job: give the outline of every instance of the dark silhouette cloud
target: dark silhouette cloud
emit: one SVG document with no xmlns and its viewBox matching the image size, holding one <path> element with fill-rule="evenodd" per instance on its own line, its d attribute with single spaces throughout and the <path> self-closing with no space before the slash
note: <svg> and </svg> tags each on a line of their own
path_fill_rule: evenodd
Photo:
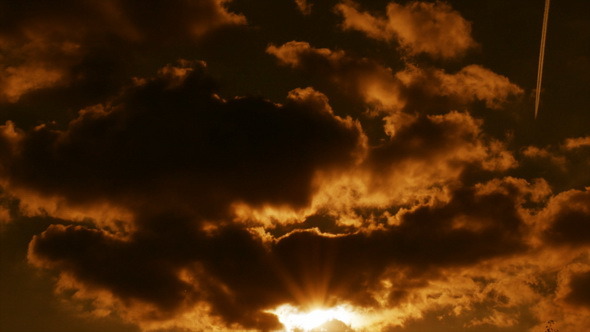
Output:
<svg viewBox="0 0 590 332">
<path fill-rule="evenodd" d="M 73 202 L 85 203 L 94 200 L 107 200 L 137 207 L 159 201 L 178 202 L 179 207 L 185 204 L 205 216 L 223 212 L 232 203 L 240 201 L 255 205 L 267 203 L 301 206 L 308 202 L 313 191 L 313 179 L 317 171 L 330 172 L 354 163 L 363 150 L 364 135 L 358 122 L 334 116 L 324 95 L 309 89 L 293 90 L 284 106 L 258 98 L 238 98 L 223 100 L 215 94 L 214 82 L 204 74 L 202 64 L 195 67 L 164 67 L 158 77 L 129 88 L 109 103 L 93 106 L 86 109 L 62 131 L 44 125 L 23 133 L 13 148 L 17 150 L 12 158 L 6 156 L 2 164 L 10 165 L 3 173 L 13 185 L 36 189 L 48 195 L 63 195 Z"/>
<path fill-rule="evenodd" d="M 548 204 L 546 211 L 542 214 L 544 221 L 548 223 L 548 226 L 544 233 L 545 239 L 549 242 L 557 244 L 574 245 L 586 245 L 590 244 L 590 193 L 586 190 L 584 191 L 572 190 L 560 194 L 553 198 Z"/>
<path fill-rule="evenodd" d="M 50 5 L 45 2 L 36 0 L 2 2 L 0 6 L 2 26 L 0 34 L 0 50 L 3 54 L 0 72 L 0 104 L 7 112 L 1 115 L 2 122 L 9 119 L 27 127 L 37 125 L 36 121 L 71 120 L 74 111 L 94 103 L 98 103 L 116 92 L 134 76 L 146 75 L 163 64 L 149 59 L 148 55 L 161 58 L 166 62 L 175 61 L 179 56 L 176 52 L 193 48 L 209 33 L 223 27 L 247 24 L 245 18 L 241 15 L 228 11 L 226 7 L 229 1 L 212 0 L 176 1 L 155 1 L 151 2 L 110 0 L 104 1 L 60 1 L 58 5 Z M 64 94 L 70 97 L 61 98 Z"/>
<path fill-rule="evenodd" d="M 516 194 L 490 193 L 481 194 L 473 190 L 461 190 L 454 193 L 450 201 L 414 209 L 403 214 L 401 224 L 372 232 L 330 236 L 311 231 L 295 231 L 269 243 L 242 227 L 228 226 L 209 231 L 199 230 L 198 223 L 188 217 L 168 214 L 141 216 L 138 230 L 127 238 L 119 238 L 104 231 L 76 226 L 52 226 L 31 242 L 29 254 L 33 264 L 59 270 L 70 275 L 84 287 L 106 290 L 123 303 L 127 310 L 140 312 L 143 319 L 165 320 L 187 311 L 200 301 L 210 304 L 212 314 L 219 316 L 228 324 L 236 323 L 247 328 L 275 328 L 278 322 L 263 311 L 287 302 L 305 305 L 314 301 L 345 300 L 361 306 L 378 307 L 371 290 L 379 289 L 379 280 L 388 279 L 390 267 L 407 272 L 395 276 L 398 289 L 389 296 L 393 305 L 410 290 L 426 286 L 429 280 L 438 278 L 436 271 L 450 267 L 469 265 L 484 259 L 515 254 L 527 248 L 521 243 L 525 233 L 516 205 Z M 158 310 L 154 312 L 142 308 L 137 302 L 155 306 Z"/>
<path fill-rule="evenodd" d="M 572 276 L 569 282 L 569 286 L 571 289 L 570 293 L 566 297 L 566 301 L 576 305 L 584 306 L 590 308 L 590 272 L 584 272 Z"/>
</svg>

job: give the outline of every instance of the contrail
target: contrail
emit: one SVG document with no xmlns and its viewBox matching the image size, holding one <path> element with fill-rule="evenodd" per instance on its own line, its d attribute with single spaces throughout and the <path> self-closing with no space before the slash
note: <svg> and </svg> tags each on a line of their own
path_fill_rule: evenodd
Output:
<svg viewBox="0 0 590 332">
<path fill-rule="evenodd" d="M 540 49 L 538 68 L 537 83 L 536 89 L 535 112 L 535 120 L 537 117 L 540 100 L 541 88 L 542 82 L 543 68 L 545 49 L 548 20 L 550 0 L 546 0 L 545 3 L 544 16 L 543 21 L 541 42 Z"/>
</svg>

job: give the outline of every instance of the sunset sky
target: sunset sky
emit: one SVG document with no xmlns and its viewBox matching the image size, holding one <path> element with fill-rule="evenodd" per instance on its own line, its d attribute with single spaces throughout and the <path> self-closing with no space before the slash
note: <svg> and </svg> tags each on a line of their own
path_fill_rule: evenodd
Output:
<svg viewBox="0 0 590 332">
<path fill-rule="evenodd" d="M 380 331 L 397 332 L 545 332 L 548 320 L 561 332 L 584 332 L 590 323 L 590 0 L 554 0 L 550 7 L 539 115 L 533 118 L 544 0 L 361 1 L 357 0 L 60 0 L 0 0 L 0 331 L 5 332 Z"/>
</svg>

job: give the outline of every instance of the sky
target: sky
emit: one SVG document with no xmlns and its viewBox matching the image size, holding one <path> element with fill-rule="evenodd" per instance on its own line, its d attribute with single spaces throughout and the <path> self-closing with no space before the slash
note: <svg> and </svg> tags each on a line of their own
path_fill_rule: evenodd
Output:
<svg viewBox="0 0 590 332">
<path fill-rule="evenodd" d="M 550 6 L 539 113 L 535 120 L 534 111 L 544 0 L 476 0 L 419 1 L 299 0 L 110 0 L 0 1 L 0 330 L 7 332 L 370 331 L 427 332 L 582 332 L 590 325 L 590 16 L 590 2 L 583 0 L 553 1 Z"/>
</svg>

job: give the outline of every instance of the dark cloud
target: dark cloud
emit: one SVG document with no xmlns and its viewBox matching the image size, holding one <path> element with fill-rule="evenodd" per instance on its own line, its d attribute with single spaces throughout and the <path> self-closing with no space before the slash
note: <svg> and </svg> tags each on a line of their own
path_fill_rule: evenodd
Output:
<svg viewBox="0 0 590 332">
<path fill-rule="evenodd" d="M 292 90 L 284 106 L 251 96 L 224 100 L 216 94 L 215 82 L 205 74 L 203 65 L 186 62 L 162 68 L 156 78 L 141 79 L 107 103 L 86 108 L 63 131 L 46 124 L 25 132 L 5 124 L 3 140 L 10 151 L 4 154 L 4 175 L 12 188 L 25 188 L 49 196 L 65 197 L 70 204 L 86 204 L 106 200 L 130 209 L 134 215 L 133 231 L 127 235 L 79 226 L 52 226 L 31 241 L 29 257 L 35 265 L 62 271 L 62 278 L 74 278 L 68 286 L 86 293 L 105 291 L 115 298 L 103 306 L 123 306 L 129 320 L 140 322 L 167 322 L 205 302 L 212 317 L 219 317 L 228 325 L 236 324 L 248 328 L 277 328 L 277 318 L 263 311 L 285 303 L 345 301 L 370 308 L 379 306 L 372 294 L 380 289 L 380 279 L 398 280 L 387 301 L 393 306 L 405 300 L 411 291 L 423 287 L 443 269 L 474 264 L 482 260 L 522 252 L 524 232 L 518 209 L 517 191 L 480 193 L 475 189 L 454 190 L 449 201 L 436 201 L 399 213 L 400 224 L 366 232 L 343 228 L 338 236 L 295 230 L 278 239 L 264 240 L 245 227 L 229 223 L 231 204 L 238 202 L 252 206 L 283 205 L 299 208 L 308 206 L 315 189 L 313 181 L 317 173 L 340 172 L 359 164 L 366 148 L 363 131 L 356 121 L 334 115 L 324 95 L 310 88 Z M 485 147 L 468 145 L 479 139 L 479 124 L 467 114 L 451 113 L 444 116 L 421 116 L 398 131 L 387 146 L 371 151 L 368 164 L 387 168 L 417 161 L 427 163 L 457 153 L 455 162 L 480 160 Z M 477 157 L 462 156 L 468 150 Z M 392 267 L 403 271 L 392 274 Z"/>
<path fill-rule="evenodd" d="M 228 11 L 226 6 L 232 0 L 156 1 L 146 4 L 140 1 L 125 1 L 111 0 L 98 2 L 92 1 L 61 1 L 59 6 L 52 6 L 40 0 L 26 0 L 24 1 L 3 3 L 3 41 L 27 41 L 31 43 L 68 42 L 74 43 L 81 42 L 80 47 L 89 47 L 92 42 L 91 37 L 101 39 L 93 41 L 103 43 L 113 36 L 132 42 L 171 43 L 202 36 L 206 32 L 227 24 L 245 24 L 245 17 Z"/>
<path fill-rule="evenodd" d="M 241 201 L 256 205 L 267 203 L 300 206 L 307 204 L 314 189 L 312 181 L 319 170 L 328 172 L 353 164 L 363 149 L 363 133 L 357 122 L 334 116 L 324 96 L 310 89 L 293 90 L 284 106 L 258 98 L 238 98 L 223 100 L 215 94 L 214 82 L 204 74 L 202 66 L 194 68 L 169 66 L 162 70 L 159 77 L 131 87 L 110 103 L 87 108 L 62 131 L 44 125 L 23 133 L 14 147 L 18 152 L 2 161 L 9 166 L 3 173 L 14 186 L 32 188 L 48 195 L 63 195 L 70 200 L 82 203 L 94 200 L 119 201 L 134 205 L 163 200 L 172 203 L 176 200 L 186 203 L 204 215 L 221 212 L 234 202 Z"/>
<path fill-rule="evenodd" d="M 571 190 L 560 194 L 553 198 L 548 204 L 547 208 L 540 216 L 548 226 L 544 233 L 546 241 L 557 244 L 563 244 L 576 246 L 590 244 L 590 192 L 586 191 Z"/>
<path fill-rule="evenodd" d="M 147 322 L 166 322 L 194 309 L 200 303 L 206 302 L 211 309 L 199 314 L 221 316 L 226 325 L 237 324 L 246 328 L 270 329 L 279 326 L 276 317 L 259 311 L 269 305 L 274 290 L 281 285 L 264 263 L 265 255 L 264 247 L 245 231 L 228 229 L 209 236 L 199 232 L 188 220 L 171 215 L 158 215 L 152 228 L 142 229 L 128 239 L 116 238 L 102 231 L 75 226 L 52 226 L 30 243 L 29 259 L 37 265 L 53 268 L 73 277 L 79 283 L 68 287 L 80 291 L 102 290 L 114 295 L 118 306 L 123 306 L 122 314 L 141 325 Z M 103 305 L 109 308 L 116 305 L 108 301 Z"/>
<path fill-rule="evenodd" d="M 379 306 L 372 296 L 372 290 L 379 289 L 379 280 L 390 276 L 389 267 L 405 272 L 391 275 L 396 280 L 396 290 L 390 293 L 391 304 L 399 303 L 412 289 L 426 286 L 430 278 L 437 278 L 437 269 L 473 264 L 484 259 L 514 254 L 523 250 L 523 222 L 517 211 L 515 196 L 498 193 L 479 194 L 473 190 L 456 191 L 450 201 L 417 208 L 402 214 L 400 225 L 372 232 L 330 236 L 311 231 L 295 231 L 271 243 L 267 243 L 246 229 L 234 226 L 222 227 L 212 231 L 201 231 L 190 218 L 170 214 L 141 217 L 140 228 L 128 238 L 118 238 L 103 231 L 76 226 L 52 226 L 30 243 L 30 260 L 37 265 L 59 270 L 74 277 L 84 287 L 106 290 L 120 300 L 128 310 L 140 312 L 144 320 L 165 320 L 187 311 L 201 300 L 211 305 L 212 314 L 222 317 L 227 324 L 237 323 L 244 327 L 276 328 L 277 319 L 261 311 L 285 303 L 298 303 L 304 306 L 314 302 L 349 301 L 362 306 Z M 158 307 L 156 312 L 148 311 L 137 305 L 137 301 Z"/>
<path fill-rule="evenodd" d="M 570 293 L 566 296 L 565 300 L 570 303 L 577 305 L 584 306 L 590 308 L 590 271 L 588 272 L 580 273 L 572 275 L 570 281 L 569 280 Z"/>
<path fill-rule="evenodd" d="M 161 57 L 164 62 L 176 60 L 179 56 L 176 51 L 194 48 L 205 35 L 222 27 L 246 24 L 244 16 L 229 12 L 225 7 L 229 1 L 222 0 L 166 1 L 151 2 L 110 0 L 106 1 L 60 1 L 58 5 L 49 5 L 43 1 L 27 0 L 17 2 L 9 1 L 1 4 L 2 26 L 0 34 L 0 49 L 3 55 L 0 71 L 0 102 L 7 112 L 3 116 L 27 127 L 37 125 L 39 120 L 44 121 L 71 119 L 74 111 L 100 101 L 119 90 L 122 85 L 127 84 L 131 76 L 145 75 L 163 64 L 148 57 Z M 66 93 L 70 98 L 59 98 Z"/>
<path fill-rule="evenodd" d="M 559 144 L 544 146 L 540 147 L 536 145 L 526 146 L 521 149 L 520 166 L 514 174 L 518 176 L 541 177 L 546 179 L 553 187 L 559 191 L 566 191 L 572 188 L 580 188 L 586 185 L 590 180 L 590 174 L 586 171 L 590 163 L 590 148 L 587 137 L 579 137 L 575 138 L 568 138 Z"/>
</svg>

